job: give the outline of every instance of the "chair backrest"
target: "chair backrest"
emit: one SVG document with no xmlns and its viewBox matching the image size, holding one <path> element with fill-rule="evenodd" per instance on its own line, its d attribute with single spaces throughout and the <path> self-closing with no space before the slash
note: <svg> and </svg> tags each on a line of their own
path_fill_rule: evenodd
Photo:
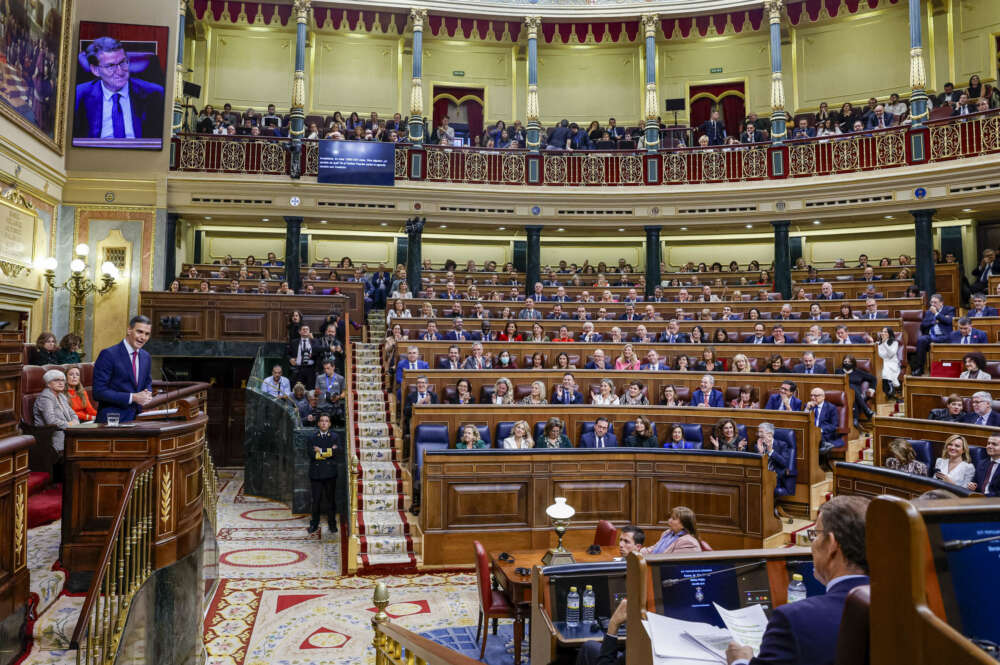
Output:
<svg viewBox="0 0 1000 665">
<path fill-rule="evenodd" d="M 491 579 L 491 569 L 486 550 L 478 540 L 473 542 L 476 565 L 476 576 L 479 595 L 480 607 L 483 608 L 489 607 L 491 599 L 492 586 Z"/>
<path fill-rule="evenodd" d="M 835 665 L 868 665 L 870 658 L 870 624 L 869 620 L 870 610 L 870 585 L 861 585 L 851 590 L 847 595 L 840 624 L 837 646 Z"/>
<path fill-rule="evenodd" d="M 513 421 L 505 421 L 497 423 L 496 434 L 496 440 L 499 446 L 502 442 L 502 441 L 510 436 L 515 422 Z"/>
<path fill-rule="evenodd" d="M 908 442 L 913 449 L 916 455 L 916 459 L 926 464 L 928 470 L 928 474 L 932 475 L 934 471 L 934 454 L 931 442 L 924 440 L 917 440 L 909 439 Z"/>
<path fill-rule="evenodd" d="M 435 423 L 423 423 L 417 425 L 415 433 L 416 442 L 426 444 L 433 443 L 449 445 L 450 440 L 447 425 Z"/>
<path fill-rule="evenodd" d="M 704 443 L 702 426 L 697 424 L 682 424 L 684 435 L 684 441 Z"/>
<path fill-rule="evenodd" d="M 981 446 L 970 446 L 970 456 L 971 462 L 974 466 L 978 467 L 980 463 L 987 459 L 985 447 Z"/>
<path fill-rule="evenodd" d="M 26 365 L 22 369 L 20 380 L 21 394 L 20 416 L 22 423 L 30 427 L 33 422 L 33 408 L 35 400 L 40 392 L 46 387 L 42 379 L 46 369 L 41 366 Z"/>
<path fill-rule="evenodd" d="M 604 520 L 600 520 L 597 525 L 594 538 L 593 544 L 603 547 L 611 547 L 617 544 L 617 529 L 610 521 Z"/>
<path fill-rule="evenodd" d="M 492 447 L 492 441 L 489 428 L 490 426 L 476 423 L 464 423 L 459 425 L 456 434 L 455 440 L 457 441 L 461 439 L 462 431 L 467 425 L 471 425 L 475 426 L 479 433 L 481 439 L 485 442 L 487 447 Z"/>
<path fill-rule="evenodd" d="M 837 407 L 838 415 L 838 432 L 844 433 L 849 432 L 853 416 L 846 408 L 847 400 L 844 391 L 827 390 L 825 391 L 826 400 Z"/>
<path fill-rule="evenodd" d="M 796 460 L 797 454 L 797 445 L 794 430 L 787 428 L 775 428 L 774 439 L 777 441 L 782 441 L 786 443 L 791 444 L 793 453 L 791 457 L 791 465 L 790 472 L 797 475 L 797 465 Z"/>
</svg>

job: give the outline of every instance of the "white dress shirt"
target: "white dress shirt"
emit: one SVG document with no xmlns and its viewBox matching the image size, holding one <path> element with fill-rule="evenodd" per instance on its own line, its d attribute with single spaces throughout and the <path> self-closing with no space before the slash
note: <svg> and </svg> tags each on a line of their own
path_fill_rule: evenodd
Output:
<svg viewBox="0 0 1000 665">
<path fill-rule="evenodd" d="M 117 93 L 110 90 L 102 82 L 101 87 L 103 95 L 101 138 L 114 138 L 112 111 L 114 102 L 113 95 L 119 94 L 123 117 L 125 133 L 126 138 L 135 138 L 129 93 L 129 84 L 124 85 Z"/>
<path fill-rule="evenodd" d="M 949 460 L 942 458 L 938 458 L 935 462 L 935 471 L 940 472 L 947 476 L 954 484 L 964 487 L 973 480 L 975 473 L 975 467 L 970 463 L 962 460 L 954 469 L 949 472 Z"/>
</svg>

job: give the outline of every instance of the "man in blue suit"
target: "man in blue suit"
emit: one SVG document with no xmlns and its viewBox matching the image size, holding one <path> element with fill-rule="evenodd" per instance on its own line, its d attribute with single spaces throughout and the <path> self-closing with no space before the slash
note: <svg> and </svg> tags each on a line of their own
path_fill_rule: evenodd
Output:
<svg viewBox="0 0 1000 665">
<path fill-rule="evenodd" d="M 795 411 L 800 411 L 802 408 L 802 402 L 795 394 L 797 387 L 793 381 L 783 381 L 780 386 L 778 393 L 770 396 L 764 408 L 770 410 Z"/>
<path fill-rule="evenodd" d="M 1000 316 L 997 309 L 986 305 L 986 296 L 982 294 L 976 294 L 972 296 L 972 306 L 966 315 L 971 318 L 990 317 Z"/>
<path fill-rule="evenodd" d="M 747 344 L 772 344 L 774 341 L 774 337 L 765 335 L 765 326 L 761 322 L 754 325 L 754 333 L 744 337 L 743 342 Z"/>
<path fill-rule="evenodd" d="M 419 340 L 430 341 L 442 340 L 442 335 L 437 330 L 436 322 L 432 320 L 433 321 L 428 321 L 426 330 L 419 335 Z"/>
<path fill-rule="evenodd" d="M 826 593 L 773 608 L 757 657 L 751 648 L 732 642 L 727 649 L 727 664 L 732 665 L 779 665 L 832 663 L 836 654 L 840 623 L 847 595 L 855 587 L 869 584 L 865 536 L 865 517 L 869 499 L 858 496 L 837 496 L 820 507 L 814 527 L 806 532 L 810 538 L 815 579 L 826 585 Z"/>
<path fill-rule="evenodd" d="M 151 335 L 151 322 L 147 317 L 140 315 L 132 318 L 122 342 L 102 350 L 95 361 L 93 380 L 93 393 L 98 409 L 96 421 L 105 424 L 109 413 L 118 413 L 120 422 L 134 421 L 143 406 L 152 399 L 151 358 L 148 352 L 141 350 Z"/>
<path fill-rule="evenodd" d="M 568 405 L 571 404 L 583 404 L 583 395 L 577 388 L 575 378 L 572 373 L 566 373 L 563 377 L 562 383 L 555 386 L 552 395 L 551 403 Z"/>
<path fill-rule="evenodd" d="M 675 319 L 671 319 L 668 323 L 664 332 L 660 334 L 658 341 L 662 343 L 688 343 L 689 339 L 688 335 L 679 331 L 679 322 Z"/>
<path fill-rule="evenodd" d="M 757 449 L 759 453 L 768 457 L 768 468 L 776 473 L 777 479 L 774 493 L 776 497 L 794 495 L 797 473 L 795 443 L 775 438 L 775 426 L 768 422 L 762 422 L 758 427 Z"/>
<path fill-rule="evenodd" d="M 952 329 L 952 324 L 955 313 L 954 307 L 944 305 L 942 296 L 938 294 L 933 294 L 930 299 L 930 304 L 922 319 L 920 326 L 921 335 L 917 338 L 915 363 L 912 372 L 915 377 L 922 374 L 930 344 L 948 342 Z"/>
<path fill-rule="evenodd" d="M 726 132 L 724 124 L 720 121 L 720 115 L 718 110 L 712 110 L 710 119 L 702 123 L 698 128 L 701 134 L 708 136 L 710 145 L 722 145 L 726 137 Z"/>
<path fill-rule="evenodd" d="M 821 440 L 819 452 L 821 462 L 825 464 L 831 449 L 845 445 L 838 433 L 838 411 L 836 406 L 825 401 L 825 391 L 819 387 L 813 387 L 810 393 L 810 402 L 806 404 L 805 409 L 811 413 L 814 425 L 821 430 Z"/>
<path fill-rule="evenodd" d="M 618 441 L 615 435 L 610 429 L 610 424 L 607 418 L 599 417 L 595 421 L 593 431 L 582 435 L 578 445 L 579 448 L 609 448 L 618 446 Z"/>
<path fill-rule="evenodd" d="M 651 348 L 647 353 L 646 358 L 647 362 L 641 365 L 641 370 L 660 371 L 669 371 L 671 368 L 667 363 L 661 360 L 656 350 Z"/>
<path fill-rule="evenodd" d="M 878 311 L 878 302 L 874 297 L 866 299 L 865 311 L 858 317 L 861 319 L 872 320 L 888 318 L 888 311 Z"/>
<path fill-rule="evenodd" d="M 865 129 L 881 129 L 891 127 L 894 117 L 891 113 L 885 112 L 884 107 L 880 104 L 875 106 L 873 110 L 868 114 Z"/>
<path fill-rule="evenodd" d="M 721 408 L 724 407 L 724 398 L 721 391 L 714 389 L 714 376 L 707 374 L 702 377 L 700 383 L 700 387 L 694 391 L 689 406 Z"/>
<path fill-rule="evenodd" d="M 1000 414 L 992 410 L 992 397 L 991 393 L 984 391 L 976 391 L 971 398 L 971 403 L 972 411 L 964 416 L 963 421 L 967 423 L 983 426 L 1000 427 Z"/>
<path fill-rule="evenodd" d="M 403 374 L 403 370 L 425 370 L 430 368 L 427 362 L 419 359 L 419 349 L 415 346 L 410 346 L 407 350 L 407 358 L 401 359 L 397 365 L 396 372 L 396 381 L 398 386 L 402 386 Z"/>
<path fill-rule="evenodd" d="M 85 53 L 94 80 L 79 84 L 76 89 L 73 138 L 118 139 L 163 138 L 164 88 L 159 85 L 138 79 L 131 79 L 129 56 L 120 42 L 110 37 L 100 37 L 90 44 Z"/>
<path fill-rule="evenodd" d="M 453 330 L 447 332 L 444 337 L 446 340 L 459 341 L 465 341 L 481 339 L 481 335 L 475 332 L 471 332 L 464 329 L 464 323 L 462 318 L 458 317 L 453 320 Z"/>
<path fill-rule="evenodd" d="M 978 465 L 974 476 L 975 490 L 993 498 L 1000 496 L 1000 434 L 993 434 L 989 438 L 985 447 L 988 458 L 984 460 Z"/>
<path fill-rule="evenodd" d="M 958 330 L 951 332 L 948 339 L 949 343 L 956 344 L 987 344 L 987 335 L 985 331 L 980 330 L 973 328 L 971 321 L 968 317 L 961 317 L 958 321 Z"/>
</svg>

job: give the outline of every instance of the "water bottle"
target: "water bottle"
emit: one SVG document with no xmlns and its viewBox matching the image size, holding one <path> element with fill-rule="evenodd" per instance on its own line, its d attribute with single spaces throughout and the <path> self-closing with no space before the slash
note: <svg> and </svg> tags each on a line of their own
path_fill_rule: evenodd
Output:
<svg viewBox="0 0 1000 665">
<path fill-rule="evenodd" d="M 566 624 L 568 628 L 575 628 L 579 625 L 580 615 L 580 596 L 575 586 L 571 586 L 567 597 Z"/>
<path fill-rule="evenodd" d="M 787 594 L 787 602 L 791 603 L 808 598 L 807 597 L 807 591 L 801 574 L 797 573 L 792 575 L 792 580 L 789 584 Z"/>
<path fill-rule="evenodd" d="M 582 622 L 588 626 L 594 622 L 595 616 L 595 595 L 591 585 L 586 585 L 584 593 L 582 597 Z"/>
</svg>

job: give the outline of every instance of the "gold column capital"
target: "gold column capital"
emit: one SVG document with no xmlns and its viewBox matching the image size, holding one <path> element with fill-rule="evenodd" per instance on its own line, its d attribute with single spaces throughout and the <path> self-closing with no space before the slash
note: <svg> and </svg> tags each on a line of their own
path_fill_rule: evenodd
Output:
<svg viewBox="0 0 1000 665">
<path fill-rule="evenodd" d="M 179 0 L 178 7 L 179 11 L 179 15 L 184 16 L 186 13 L 188 0 Z"/>
<path fill-rule="evenodd" d="M 297 23 L 302 24 L 306 24 L 308 21 L 309 12 L 311 7 L 311 0 L 293 0 L 293 6 L 296 16 Z"/>
<path fill-rule="evenodd" d="M 527 16 L 523 19 L 528 32 L 528 39 L 537 39 L 542 20 L 540 16 Z"/>
<path fill-rule="evenodd" d="M 427 8 L 411 8 L 410 12 L 410 16 L 412 23 L 412 27 L 414 31 L 422 31 L 423 29 L 424 22 L 427 16 Z"/>
<path fill-rule="evenodd" d="M 641 23 L 644 29 L 645 38 L 651 37 L 655 37 L 658 19 L 658 14 L 654 13 L 640 15 Z"/>
<path fill-rule="evenodd" d="M 776 23 L 780 23 L 781 19 L 781 12 L 783 5 L 783 0 L 764 0 L 763 4 L 765 10 L 768 14 L 769 18 L 769 23 L 773 24 Z"/>
</svg>

